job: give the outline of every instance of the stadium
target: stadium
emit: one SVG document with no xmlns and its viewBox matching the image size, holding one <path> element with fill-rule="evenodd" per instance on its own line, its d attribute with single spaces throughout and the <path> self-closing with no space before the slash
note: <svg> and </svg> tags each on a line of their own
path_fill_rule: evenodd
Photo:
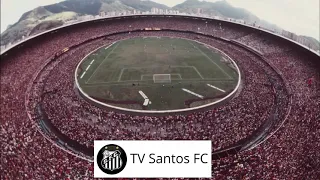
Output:
<svg viewBox="0 0 320 180">
<path fill-rule="evenodd" d="M 255 27 L 222 20 L 182 15 L 131 15 L 90 20 L 57 28 L 27 39 L 1 54 L 1 153 L 2 163 L 1 176 L 5 179 L 91 179 L 93 175 L 93 140 L 105 139 L 114 140 L 212 140 L 212 178 L 217 179 L 307 179 L 317 179 L 320 175 L 320 123 L 320 66 L 319 55 L 305 47 L 279 35 Z"/>
</svg>

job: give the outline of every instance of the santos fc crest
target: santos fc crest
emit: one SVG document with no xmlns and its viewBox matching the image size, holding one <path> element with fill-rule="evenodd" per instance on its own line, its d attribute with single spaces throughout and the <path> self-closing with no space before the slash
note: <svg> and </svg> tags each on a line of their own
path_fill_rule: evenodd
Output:
<svg viewBox="0 0 320 180">
<path fill-rule="evenodd" d="M 108 174 L 116 174 L 120 172 L 125 168 L 127 161 L 127 157 L 125 152 L 120 146 L 113 144 L 109 144 L 100 149 L 97 156 L 97 163 L 100 169 L 104 172 Z"/>
</svg>

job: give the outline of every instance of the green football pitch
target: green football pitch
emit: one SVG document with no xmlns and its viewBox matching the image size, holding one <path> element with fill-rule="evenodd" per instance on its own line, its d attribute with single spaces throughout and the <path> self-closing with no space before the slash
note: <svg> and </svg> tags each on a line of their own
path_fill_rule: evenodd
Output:
<svg viewBox="0 0 320 180">
<path fill-rule="evenodd" d="M 115 106 L 134 109 L 157 110 L 165 110 L 182 109 L 207 104 L 224 97 L 236 87 L 239 76 L 231 62 L 216 50 L 194 41 L 183 39 L 164 37 L 147 37 L 145 38 L 136 38 L 119 41 L 111 45 L 104 46 L 93 52 L 82 61 L 77 70 L 77 78 L 80 88 L 93 99 Z"/>
</svg>

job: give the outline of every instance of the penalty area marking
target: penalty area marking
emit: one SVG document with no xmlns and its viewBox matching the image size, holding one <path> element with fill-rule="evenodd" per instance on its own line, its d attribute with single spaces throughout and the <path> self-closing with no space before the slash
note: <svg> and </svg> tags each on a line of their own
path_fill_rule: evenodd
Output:
<svg viewBox="0 0 320 180">
<path fill-rule="evenodd" d="M 85 71 L 80 78 L 81 80 L 83 78 L 87 71 L 90 67 L 94 61 L 94 59 L 93 59 L 86 69 Z"/>
<path fill-rule="evenodd" d="M 231 79 L 234 79 L 226 72 L 224 72 L 226 71 L 222 68 L 213 60 L 205 53 L 200 49 L 192 43 L 190 41 L 189 44 L 190 44 L 195 48 L 203 55 L 210 61 L 214 64 L 226 75 Z"/>
<path fill-rule="evenodd" d="M 90 81 L 93 76 L 95 76 L 96 73 L 100 67 L 110 55 L 111 54 L 112 54 L 114 50 L 118 47 L 121 42 L 118 42 L 120 43 L 116 43 L 118 44 L 113 48 L 111 52 L 109 52 L 109 53 L 98 66 L 90 77 L 86 82 L 87 83 Z M 112 43 L 109 47 L 108 45 L 108 48 L 115 44 L 114 42 L 113 45 Z"/>
<path fill-rule="evenodd" d="M 192 66 L 193 69 L 197 72 L 201 79 L 205 79 L 204 78 L 201 74 L 196 67 Z"/>
<path fill-rule="evenodd" d="M 208 84 L 206 85 L 217 90 L 225 93 L 225 90 L 223 90 L 210 84 Z"/>
<path fill-rule="evenodd" d="M 203 96 L 193 92 L 187 89 L 183 88 L 182 89 L 182 90 L 193 95 L 198 97 L 202 99 L 205 98 Z"/>
</svg>

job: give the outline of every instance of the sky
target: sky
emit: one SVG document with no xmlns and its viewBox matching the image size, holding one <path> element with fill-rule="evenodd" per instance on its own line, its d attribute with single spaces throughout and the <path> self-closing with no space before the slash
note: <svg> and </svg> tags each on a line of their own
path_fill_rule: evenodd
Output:
<svg viewBox="0 0 320 180">
<path fill-rule="evenodd" d="M 227 0 L 232 6 L 246 9 L 261 19 L 265 20 L 278 26 L 284 29 L 295 33 L 299 35 L 305 35 L 313 37 L 319 40 L 319 31 L 320 23 L 319 12 L 320 0 Z M 1 0 L 1 33 L 5 30 L 9 24 L 13 24 L 18 21 L 22 14 L 37 7 L 60 2 L 63 0 L 29 0 L 25 1 L 17 0 Z M 153 1 L 164 4 L 170 7 L 183 2 L 185 0 L 153 0 Z M 206 0 L 214 2 L 218 0 Z"/>
</svg>

